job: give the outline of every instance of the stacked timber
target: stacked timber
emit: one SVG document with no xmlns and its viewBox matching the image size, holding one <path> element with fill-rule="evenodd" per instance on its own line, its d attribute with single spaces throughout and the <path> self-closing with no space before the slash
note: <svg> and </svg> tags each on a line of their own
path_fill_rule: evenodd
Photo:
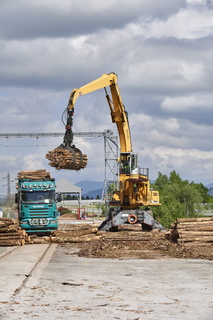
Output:
<svg viewBox="0 0 213 320">
<path fill-rule="evenodd" d="M 28 242 L 25 243 L 28 244 L 44 244 L 48 243 L 57 242 L 57 238 L 53 235 L 47 236 L 39 236 L 35 234 L 33 234 L 28 237 Z"/>
<path fill-rule="evenodd" d="M 19 180 L 20 179 L 31 179 L 35 180 L 46 179 L 51 179 L 51 177 L 50 172 L 46 172 L 46 170 L 45 169 L 41 169 L 39 170 L 32 170 L 32 171 L 30 170 L 20 171 L 17 176 Z"/>
<path fill-rule="evenodd" d="M 65 243 L 71 243 L 88 242 L 96 240 L 100 240 L 102 238 L 101 235 L 98 235 L 98 228 L 92 228 L 90 229 L 86 229 L 61 231 L 55 231 L 54 233 L 58 242 Z"/>
<path fill-rule="evenodd" d="M 131 241 L 148 242 L 154 240 L 166 239 L 165 238 L 165 232 L 161 232 L 160 230 L 155 229 L 153 230 L 148 232 L 138 231 L 132 231 L 123 233 L 121 232 L 115 235 L 115 233 L 104 233 L 102 237 L 104 240 L 119 241 L 127 241 L 125 242 Z"/>
<path fill-rule="evenodd" d="M 21 228 L 18 220 L 10 218 L 0 218 L 0 246 L 17 246 L 24 245 L 27 241 L 28 243 L 29 238 L 25 230 L 21 230 Z"/>
<path fill-rule="evenodd" d="M 196 244 L 196 243 L 200 245 L 213 245 L 213 217 L 204 217 L 202 218 L 185 218 L 177 219 L 176 223 L 172 226 L 171 235 L 171 239 L 173 242 L 184 243 L 190 245 Z"/>
<path fill-rule="evenodd" d="M 88 159 L 86 154 L 83 154 L 75 148 L 75 150 L 73 147 L 73 152 L 70 151 L 66 149 L 55 148 L 53 151 L 49 151 L 46 157 L 50 162 L 49 163 L 50 166 L 54 167 L 59 170 L 61 169 L 76 170 L 84 169 L 86 167 Z"/>
</svg>

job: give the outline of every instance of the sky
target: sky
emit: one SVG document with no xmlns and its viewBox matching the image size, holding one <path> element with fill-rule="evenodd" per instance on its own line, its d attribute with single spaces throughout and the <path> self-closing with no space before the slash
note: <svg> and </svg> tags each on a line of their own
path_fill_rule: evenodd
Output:
<svg viewBox="0 0 213 320">
<path fill-rule="evenodd" d="M 184 179 L 207 185 L 213 182 L 213 142 L 212 138 L 213 126 L 213 94 L 212 90 L 213 74 L 213 0 L 110 0 L 106 1 L 92 0 L 44 0 L 0 0 L 0 133 L 52 133 L 65 131 L 62 116 L 67 104 L 71 91 L 84 85 L 106 73 L 115 72 L 118 76 L 118 84 L 123 102 L 128 113 L 133 147 L 133 151 L 138 153 L 140 167 L 149 167 L 151 180 L 155 180 L 160 172 L 167 175 L 174 170 Z M 24 170 L 46 169 L 57 179 L 63 177 L 74 183 L 84 180 L 104 181 L 104 147 L 103 138 L 92 139 L 91 137 L 75 138 L 74 144 L 88 155 L 88 166 L 79 172 L 64 170 L 59 171 L 49 166 L 45 154 L 61 144 L 63 137 L 48 137 L 46 138 L 0 138 L 0 195 L 8 191 L 7 177 L 10 173 L 11 192 L 15 192 L 15 180 L 19 171 Z M 81 97 L 76 101 L 73 132 L 101 132 L 111 130 L 117 134 L 115 125 L 111 121 L 109 109 L 105 96 L 104 88 Z"/>
</svg>

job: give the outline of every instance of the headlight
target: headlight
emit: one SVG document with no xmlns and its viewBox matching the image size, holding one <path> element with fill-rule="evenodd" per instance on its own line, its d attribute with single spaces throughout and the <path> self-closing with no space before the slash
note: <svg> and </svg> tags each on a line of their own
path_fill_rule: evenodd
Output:
<svg viewBox="0 0 213 320">
<path fill-rule="evenodd" d="M 58 223 L 58 220 L 52 220 L 51 223 Z"/>
</svg>

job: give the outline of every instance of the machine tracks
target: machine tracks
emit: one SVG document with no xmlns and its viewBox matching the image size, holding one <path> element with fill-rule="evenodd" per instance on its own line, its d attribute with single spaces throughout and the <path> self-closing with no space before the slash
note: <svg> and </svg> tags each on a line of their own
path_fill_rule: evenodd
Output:
<svg viewBox="0 0 213 320">
<path fill-rule="evenodd" d="M 20 293 L 26 288 L 29 281 L 37 281 L 39 277 L 42 273 L 44 269 L 48 264 L 55 249 L 58 244 L 40 244 L 29 246 L 14 247 L 11 249 L 6 249 L 4 253 L 0 254 L 0 266 L 1 270 L 0 279 L 0 319 L 2 320 L 7 319 L 11 309 L 13 309 L 19 298 Z"/>
</svg>

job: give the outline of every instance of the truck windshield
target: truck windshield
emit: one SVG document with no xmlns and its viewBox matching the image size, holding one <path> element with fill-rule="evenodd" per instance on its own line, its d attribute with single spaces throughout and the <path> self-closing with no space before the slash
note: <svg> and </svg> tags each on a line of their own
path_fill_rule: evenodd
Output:
<svg viewBox="0 0 213 320">
<path fill-rule="evenodd" d="M 49 203 L 53 204 L 55 201 L 55 192 L 53 191 L 38 191 L 32 192 L 26 191 L 22 191 L 22 203 Z"/>
</svg>

